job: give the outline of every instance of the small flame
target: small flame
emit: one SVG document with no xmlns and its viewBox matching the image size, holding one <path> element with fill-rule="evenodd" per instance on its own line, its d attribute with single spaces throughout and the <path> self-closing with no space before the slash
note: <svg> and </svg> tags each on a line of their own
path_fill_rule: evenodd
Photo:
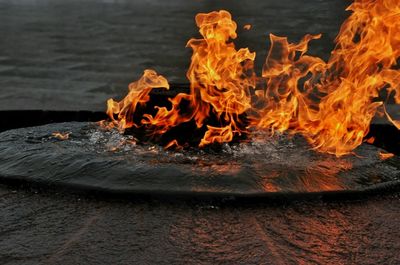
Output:
<svg viewBox="0 0 400 265">
<path fill-rule="evenodd" d="M 371 137 L 367 139 L 364 141 L 370 144 L 373 144 L 375 141 L 375 137 Z"/>
<path fill-rule="evenodd" d="M 154 114 L 145 113 L 139 123 L 133 120 L 133 115 L 139 106 L 145 105 L 150 99 L 149 94 L 153 88 L 169 88 L 167 80 L 152 70 L 146 70 L 141 79 L 129 85 L 129 93 L 121 102 L 109 99 L 107 112 L 112 121 L 106 126 L 116 126 L 122 131 L 128 128 L 144 126 L 154 135 L 160 135 L 183 123 L 194 121 L 197 127 L 206 129 L 199 147 L 215 143 L 231 142 L 234 137 L 255 129 L 264 129 L 276 132 L 301 133 L 316 150 L 340 156 L 350 153 L 364 141 L 364 137 L 368 134 L 371 121 L 384 104 L 378 100 L 380 91 L 386 90 L 394 99 L 400 105 L 400 71 L 397 64 L 400 56 L 400 2 L 396 0 L 356 0 L 348 8 L 352 13 L 342 26 L 336 40 L 336 46 L 328 61 L 307 54 L 309 42 L 320 38 L 322 35 L 307 35 L 298 43 L 290 43 L 287 38 L 270 34 L 271 46 L 260 77 L 256 75 L 254 67 L 255 53 L 246 48 L 237 49 L 232 41 L 236 38 L 237 24 L 233 21 L 230 13 L 224 10 L 198 14 L 195 19 L 201 35 L 201 39 L 190 39 L 187 44 L 193 51 L 190 67 L 187 72 L 187 77 L 190 82 L 190 94 L 181 93 L 170 99 L 171 107 L 156 107 Z M 211 116 L 216 116 L 220 125 L 208 124 L 207 119 Z M 400 121 L 393 120 L 385 110 L 388 119 L 400 130 Z M 189 108 L 182 112 L 181 108 L 183 102 L 189 103 Z M 169 143 L 168 147 L 179 146 L 178 141 Z M 250 29 L 251 25 L 245 25 L 244 29 Z"/>
<path fill-rule="evenodd" d="M 176 150 L 183 149 L 183 147 L 179 145 L 178 141 L 174 139 L 175 140 L 170 141 L 167 145 L 165 145 L 164 149 L 167 150 L 172 149 Z"/>
<path fill-rule="evenodd" d="M 243 29 L 248 30 L 249 30 L 253 27 L 251 26 L 253 25 L 247 24 L 243 26 Z"/>
<path fill-rule="evenodd" d="M 60 140 L 67 140 L 69 139 L 69 135 L 72 133 L 68 132 L 53 132 L 52 135 L 53 138 L 56 138 Z"/>
<path fill-rule="evenodd" d="M 394 154 L 392 153 L 387 153 L 379 152 L 379 156 L 381 160 L 384 160 L 394 157 Z"/>
<path fill-rule="evenodd" d="M 386 115 L 388 119 L 396 128 L 400 130 L 400 120 L 395 120 L 391 117 L 387 111 L 385 105 L 384 108 L 384 112 Z M 399 82 L 400 84 L 400 79 Z"/>
</svg>

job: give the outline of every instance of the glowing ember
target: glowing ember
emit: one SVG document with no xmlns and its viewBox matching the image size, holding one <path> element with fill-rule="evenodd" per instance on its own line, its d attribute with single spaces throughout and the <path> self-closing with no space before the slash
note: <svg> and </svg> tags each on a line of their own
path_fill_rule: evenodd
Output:
<svg viewBox="0 0 400 265">
<path fill-rule="evenodd" d="M 256 76 L 253 64 L 256 55 L 246 48 L 236 49 L 232 40 L 236 38 L 237 24 L 233 21 L 229 12 L 225 11 L 198 14 L 195 20 L 202 38 L 189 40 L 187 46 L 194 50 L 187 76 L 190 82 L 190 94 L 181 93 L 170 99 L 171 107 L 157 107 L 154 114 L 146 113 L 139 122 L 133 122 L 133 115 L 139 106 L 145 105 L 150 99 L 149 94 L 153 88 L 169 88 L 167 80 L 152 70 L 146 70 L 140 80 L 130 84 L 128 95 L 120 102 L 109 99 L 107 112 L 112 120 L 107 126 L 117 126 L 121 131 L 133 127 L 141 127 L 151 135 L 162 135 L 174 127 L 187 122 L 195 122 L 197 128 L 207 128 L 198 146 L 202 147 L 214 143 L 230 142 L 235 136 L 248 133 L 255 130 L 269 130 L 272 134 L 277 131 L 302 134 L 316 150 L 341 156 L 349 153 L 362 143 L 369 130 L 371 121 L 378 111 L 387 115 L 389 120 L 400 129 L 400 121 L 393 120 L 383 107 L 383 102 L 378 101 L 380 91 L 386 90 L 396 103 L 400 104 L 400 71 L 397 64 L 400 54 L 400 2 L 396 0 L 356 0 L 349 8 L 353 13 L 343 24 L 336 39 L 336 46 L 327 62 L 320 58 L 307 55 L 308 43 L 312 40 L 320 38 L 320 35 L 307 35 L 297 44 L 288 42 L 287 38 L 270 35 L 271 47 L 262 70 L 261 78 Z M 167 148 L 178 147 L 185 144 L 176 140 L 168 143 Z M 209 116 L 215 116 L 219 124 L 208 124 Z"/>
</svg>

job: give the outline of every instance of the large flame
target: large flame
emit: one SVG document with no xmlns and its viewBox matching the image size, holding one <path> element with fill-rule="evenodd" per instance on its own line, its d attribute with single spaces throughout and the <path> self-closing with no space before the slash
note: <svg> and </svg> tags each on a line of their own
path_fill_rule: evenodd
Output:
<svg viewBox="0 0 400 265">
<path fill-rule="evenodd" d="M 202 38 L 189 40 L 187 46 L 193 49 L 191 64 L 187 74 L 190 84 L 190 94 L 181 93 L 170 99 L 171 107 L 157 107 L 155 114 L 144 114 L 140 122 L 134 122 L 132 117 L 138 106 L 146 104 L 150 99 L 149 94 L 153 88 L 169 88 L 167 80 L 152 70 L 146 70 L 142 78 L 129 86 L 129 93 L 120 103 L 109 99 L 107 112 L 112 120 L 110 125 L 116 125 L 121 130 L 135 126 L 144 126 L 155 135 L 160 135 L 185 122 L 193 121 L 198 128 L 207 127 L 199 146 L 215 143 L 231 142 L 234 136 L 256 129 L 302 134 L 316 150 L 341 156 L 347 154 L 360 145 L 368 132 L 371 121 L 378 111 L 386 114 L 389 120 L 400 129 L 400 122 L 391 118 L 384 108 L 384 102 L 378 101 L 381 91 L 386 90 L 388 97 L 392 97 L 396 103 L 400 105 L 400 71 L 397 63 L 400 56 L 400 2 L 396 0 L 356 0 L 348 8 L 352 13 L 342 26 L 336 40 L 336 46 L 327 62 L 317 57 L 307 55 L 309 41 L 320 38 L 320 35 L 307 35 L 298 43 L 289 43 L 287 38 L 270 35 L 271 47 L 262 70 L 261 78 L 256 76 L 253 64 L 256 55 L 246 48 L 237 50 L 232 40 L 236 38 L 237 24 L 233 21 L 229 12 L 225 11 L 198 14 L 195 20 Z M 206 123 L 211 115 L 218 119 L 218 125 Z M 183 102 L 187 102 L 188 107 L 183 111 L 181 107 Z M 171 145 L 178 145 L 177 140 Z"/>
</svg>

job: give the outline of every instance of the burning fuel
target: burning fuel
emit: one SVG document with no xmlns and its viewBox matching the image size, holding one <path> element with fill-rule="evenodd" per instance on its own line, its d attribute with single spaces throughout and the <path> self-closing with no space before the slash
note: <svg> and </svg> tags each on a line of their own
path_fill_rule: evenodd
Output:
<svg viewBox="0 0 400 265">
<path fill-rule="evenodd" d="M 350 153 L 363 142 L 373 117 L 378 114 L 386 114 L 389 120 L 400 129 L 400 121 L 393 120 L 384 107 L 384 102 L 378 100 L 381 91 L 387 91 L 388 97 L 400 105 L 400 71 L 398 65 L 400 53 L 400 2 L 396 0 L 356 0 L 346 9 L 353 12 L 343 24 L 335 41 L 336 45 L 328 61 L 307 54 L 309 42 L 320 38 L 322 35 L 307 35 L 298 43 L 290 43 L 286 37 L 281 37 L 270 34 L 271 46 L 260 76 L 256 74 L 254 67 L 255 53 L 246 48 L 237 49 L 232 41 L 237 38 L 237 24 L 233 21 L 230 13 L 224 10 L 198 14 L 195 19 L 202 38 L 189 40 L 186 46 L 193 50 L 190 67 L 187 72 L 187 77 L 190 82 L 190 93 L 181 93 L 170 99 L 170 107 L 161 106 L 156 108 L 154 113 L 145 113 L 137 123 L 132 117 L 136 110 L 149 102 L 152 89 L 157 88 L 170 89 L 167 79 L 152 70 L 145 70 L 143 76 L 137 81 L 130 84 L 128 95 L 121 101 L 108 100 L 107 112 L 111 119 L 107 126 L 117 127 L 122 131 L 130 127 L 142 128 L 151 135 L 161 135 L 184 123 L 194 122 L 198 129 L 205 128 L 205 132 L 199 144 L 200 147 L 215 143 L 231 142 L 235 136 L 249 133 L 256 130 L 266 130 L 272 132 L 286 132 L 290 134 L 301 134 L 318 151 L 342 156 Z M 208 123 L 209 116 L 215 116 L 218 121 L 218 125 Z M 166 147 L 180 146 L 185 143 L 175 140 Z"/>
</svg>

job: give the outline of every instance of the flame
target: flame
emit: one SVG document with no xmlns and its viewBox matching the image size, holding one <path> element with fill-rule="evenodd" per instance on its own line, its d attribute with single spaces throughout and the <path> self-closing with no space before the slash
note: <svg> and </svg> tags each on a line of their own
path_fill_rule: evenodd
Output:
<svg viewBox="0 0 400 265">
<path fill-rule="evenodd" d="M 384 108 L 384 112 L 386 115 L 389 121 L 396 127 L 400 130 L 400 120 L 395 120 L 391 117 L 387 111 L 385 105 Z M 399 82 L 400 84 L 400 79 Z"/>
<path fill-rule="evenodd" d="M 247 24 L 243 26 L 243 29 L 248 30 L 249 30 L 253 27 L 252 26 L 251 24 Z"/>
<path fill-rule="evenodd" d="M 145 105 L 150 99 L 150 93 L 153 88 L 169 88 L 167 80 L 152 70 L 146 70 L 142 78 L 130 85 L 128 95 L 120 102 L 109 99 L 107 112 L 111 119 L 109 126 L 116 126 L 122 131 L 127 128 L 144 126 L 153 135 L 161 135 L 180 124 L 192 121 L 199 128 L 205 128 L 205 133 L 199 144 L 200 147 L 215 143 L 230 142 L 237 136 L 255 129 L 302 134 L 315 150 L 340 156 L 350 153 L 361 144 L 368 133 L 371 120 L 385 104 L 378 100 L 381 91 L 386 90 L 396 103 L 400 105 L 400 72 L 398 64 L 400 53 L 400 2 L 396 0 L 356 0 L 346 9 L 353 12 L 343 24 L 335 41 L 336 45 L 328 61 L 307 54 L 309 42 L 320 38 L 321 35 L 307 35 L 298 43 L 290 43 L 287 38 L 270 34 L 271 46 L 260 77 L 256 75 L 254 67 L 255 53 L 246 48 L 237 49 L 232 41 L 236 38 L 237 24 L 233 21 L 230 13 L 224 10 L 197 14 L 195 20 L 202 38 L 189 40 L 186 46 L 193 50 L 190 67 L 187 72 L 187 77 L 190 82 L 190 93 L 181 93 L 170 99 L 171 107 L 155 107 L 155 113 L 145 113 L 139 122 L 133 120 L 133 115 L 139 106 Z M 389 121 L 400 129 L 400 121 L 393 120 L 384 109 Z M 216 118 L 219 124 L 210 124 L 208 120 L 211 116 Z M 176 141 L 171 141 L 168 147 L 181 145 Z M 187 102 L 189 107 L 182 109 L 183 102 Z M 264 83 L 261 88 L 259 82 Z"/>
<path fill-rule="evenodd" d="M 394 154 L 392 153 L 387 153 L 379 152 L 379 156 L 381 160 L 384 160 L 394 157 Z"/>
<path fill-rule="evenodd" d="M 52 135 L 53 138 L 56 138 L 60 140 L 67 140 L 69 139 L 69 135 L 72 133 L 68 132 L 53 132 Z"/>
<path fill-rule="evenodd" d="M 370 144 L 373 144 L 375 141 L 375 137 L 371 137 L 367 139 L 364 141 Z"/>
<path fill-rule="evenodd" d="M 126 97 L 121 101 L 117 102 L 112 99 L 107 100 L 107 113 L 113 122 L 108 125 L 117 125 L 119 129 L 123 131 L 124 129 L 129 128 L 136 125 L 133 121 L 133 115 L 138 105 L 143 105 L 147 103 L 150 98 L 149 94 L 153 88 L 164 88 L 169 89 L 169 85 L 167 80 L 163 76 L 159 75 L 153 70 L 145 70 L 143 75 L 138 81 L 134 82 L 129 85 L 129 91 Z M 115 115 L 117 115 L 117 119 L 115 119 Z"/>
<path fill-rule="evenodd" d="M 178 141 L 174 139 L 175 140 L 170 141 L 164 148 L 165 150 L 172 149 L 172 148 L 176 150 L 184 149 L 183 148 L 183 147 L 179 145 Z"/>
</svg>

